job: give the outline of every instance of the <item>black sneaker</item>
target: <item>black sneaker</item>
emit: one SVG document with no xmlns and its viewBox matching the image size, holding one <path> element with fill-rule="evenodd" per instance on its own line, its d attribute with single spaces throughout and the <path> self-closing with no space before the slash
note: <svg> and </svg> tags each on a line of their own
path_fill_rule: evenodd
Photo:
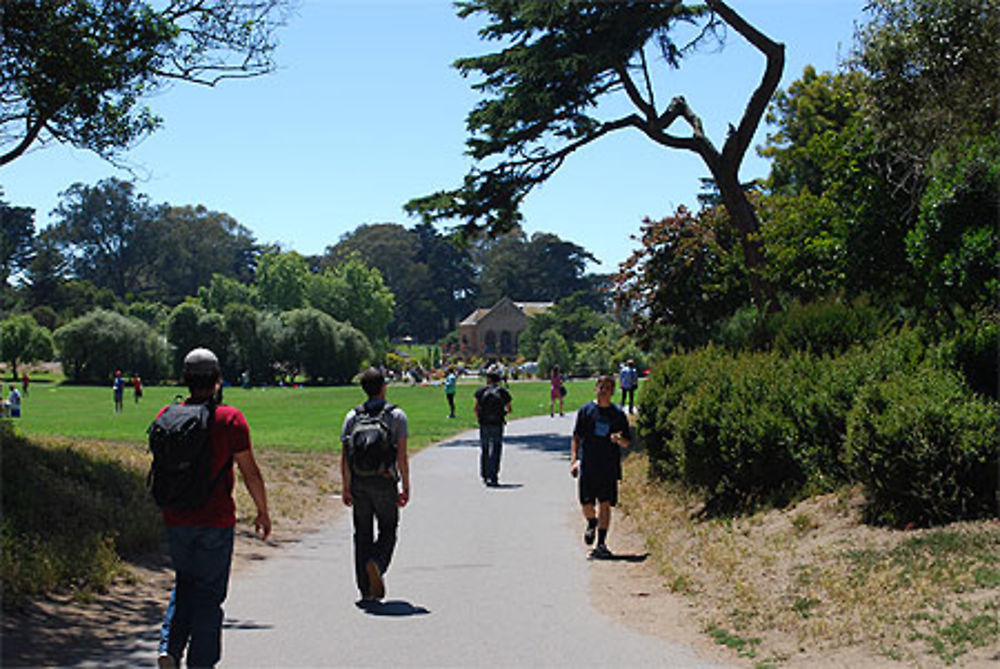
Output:
<svg viewBox="0 0 1000 669">
<path fill-rule="evenodd" d="M 605 544 L 600 544 L 591 552 L 590 556 L 595 559 L 609 559 L 613 557 L 612 552 L 607 548 Z"/>
<path fill-rule="evenodd" d="M 595 540 L 596 530 L 596 526 L 590 526 L 589 524 L 585 531 L 584 536 L 584 541 L 586 545 L 592 545 Z"/>
</svg>

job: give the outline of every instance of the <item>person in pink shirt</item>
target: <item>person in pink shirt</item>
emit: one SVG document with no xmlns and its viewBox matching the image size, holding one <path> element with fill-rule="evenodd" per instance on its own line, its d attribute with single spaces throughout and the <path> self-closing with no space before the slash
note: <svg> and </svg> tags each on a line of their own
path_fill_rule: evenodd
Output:
<svg viewBox="0 0 1000 669">
<path fill-rule="evenodd" d="M 552 367 L 550 374 L 550 417 L 554 416 L 554 409 L 556 401 L 558 400 L 559 410 L 560 417 L 564 415 L 564 398 L 566 394 L 566 390 L 563 384 L 562 378 L 559 366 L 556 365 Z"/>
</svg>

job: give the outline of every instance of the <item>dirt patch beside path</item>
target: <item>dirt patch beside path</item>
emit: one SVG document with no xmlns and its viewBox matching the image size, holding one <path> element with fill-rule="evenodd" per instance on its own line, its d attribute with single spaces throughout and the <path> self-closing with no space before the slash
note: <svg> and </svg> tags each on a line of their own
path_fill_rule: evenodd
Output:
<svg viewBox="0 0 1000 669">
<path fill-rule="evenodd" d="M 77 601 L 72 594 L 58 594 L 32 602 L 18 611 L 3 613 L 0 665 L 7 667 L 61 666 L 93 663 L 102 665 L 123 666 L 122 650 L 134 647 L 136 640 L 148 640 L 155 643 L 173 582 L 170 561 L 165 543 L 161 551 L 131 558 L 123 575 L 106 591 L 86 601 Z M 237 502 L 240 513 L 236 530 L 233 566 L 233 578 L 256 563 L 274 556 L 331 521 L 343 508 L 340 496 L 339 457 L 329 454 L 258 451 L 256 455 L 266 479 L 273 525 L 272 535 L 266 543 L 253 534 L 253 505 L 242 484 L 238 484 Z"/>
</svg>

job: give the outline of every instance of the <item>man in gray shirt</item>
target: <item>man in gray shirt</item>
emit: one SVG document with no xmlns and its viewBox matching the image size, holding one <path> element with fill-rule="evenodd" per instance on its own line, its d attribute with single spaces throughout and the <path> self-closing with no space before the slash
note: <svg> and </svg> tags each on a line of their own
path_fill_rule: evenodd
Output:
<svg viewBox="0 0 1000 669">
<path fill-rule="evenodd" d="M 408 427 L 406 414 L 400 409 L 386 402 L 386 383 L 381 371 L 370 367 L 361 376 L 361 385 L 368 397 L 367 402 L 347 412 L 341 432 L 341 469 L 344 505 L 353 507 L 354 541 L 356 579 L 363 603 L 381 600 L 385 595 L 384 575 L 389 566 L 396 541 L 399 511 L 409 501 L 410 489 L 407 450 Z M 374 463 L 360 455 L 361 444 L 366 438 L 374 443 L 388 438 L 388 443 L 379 443 L 382 448 L 388 446 L 388 456 Z M 379 533 L 375 538 L 373 525 L 377 521 Z"/>
</svg>

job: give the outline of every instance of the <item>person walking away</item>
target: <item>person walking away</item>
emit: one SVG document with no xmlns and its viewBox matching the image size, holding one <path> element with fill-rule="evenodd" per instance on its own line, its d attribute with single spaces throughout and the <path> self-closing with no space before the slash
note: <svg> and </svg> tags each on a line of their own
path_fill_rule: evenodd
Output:
<svg viewBox="0 0 1000 669">
<path fill-rule="evenodd" d="M 132 375 L 132 382 L 134 393 L 134 403 L 137 405 L 142 397 L 143 389 L 140 375 Z"/>
<path fill-rule="evenodd" d="M 114 409 L 115 413 L 120 413 L 123 409 L 124 379 L 121 370 L 116 370 L 113 383 Z"/>
<path fill-rule="evenodd" d="M 626 406 L 626 399 L 629 414 L 633 413 L 634 396 L 638 383 L 638 373 L 634 366 L 633 360 L 629 359 L 620 370 L 620 380 L 622 395 L 621 406 L 623 410 Z"/>
<path fill-rule="evenodd" d="M 353 508 L 355 574 L 362 605 L 385 597 L 384 575 L 388 570 L 396 543 L 400 509 L 408 503 L 410 496 L 410 483 L 407 450 L 408 426 L 406 412 L 386 401 L 387 385 L 382 371 L 372 367 L 363 372 L 360 381 L 368 400 L 346 413 L 341 432 L 342 449 L 340 462 L 343 491 L 343 504 Z M 374 533 L 373 523 L 378 525 L 378 537 Z"/>
<path fill-rule="evenodd" d="M 613 553 L 605 546 L 611 519 L 611 508 L 617 505 L 618 482 L 621 478 L 621 449 L 630 446 L 628 420 L 623 411 L 612 403 L 615 387 L 614 377 L 602 374 L 598 379 L 595 387 L 596 399 L 589 402 L 578 410 L 571 443 L 570 475 L 578 478 L 578 496 L 586 523 L 584 541 L 586 545 L 593 545 L 596 532 L 597 546 L 591 553 L 591 557 L 602 559 L 611 557 Z"/>
<path fill-rule="evenodd" d="M 221 381 L 221 370 L 215 353 L 205 348 L 194 348 L 183 361 L 183 376 L 190 393 L 183 405 L 207 407 L 210 417 L 208 421 L 208 444 L 211 449 L 211 482 L 206 500 L 190 509 L 163 505 L 162 513 L 167 529 L 175 581 L 161 628 L 158 666 L 162 669 L 179 667 L 186 650 L 188 666 L 212 667 L 221 659 L 222 605 L 226 598 L 234 543 L 235 511 L 233 462 L 237 465 L 257 511 L 254 526 L 264 541 L 271 531 L 265 483 L 252 452 L 249 428 L 243 413 L 235 407 L 215 404 L 213 397 Z M 151 430 L 155 429 L 158 421 L 178 405 L 170 405 L 161 410 Z M 154 497 L 157 493 L 155 462 L 154 458 Z M 185 506 L 192 501 L 188 498 L 176 506 Z"/>
<path fill-rule="evenodd" d="M 22 388 L 23 396 L 27 397 L 29 393 L 30 378 L 27 372 L 22 372 Z"/>
<path fill-rule="evenodd" d="M 21 415 L 21 395 L 14 384 L 10 384 L 9 388 L 10 390 L 8 397 L 8 412 L 10 417 L 15 418 L 19 418 Z M 0 387 L 0 393 L 2 393 L 2 387 Z"/>
<path fill-rule="evenodd" d="M 566 390 L 564 386 L 559 366 L 555 364 L 550 371 L 550 417 L 554 417 L 554 412 L 555 402 L 558 401 L 559 405 L 559 412 L 560 416 L 564 416 L 564 399 L 566 394 Z"/>
<path fill-rule="evenodd" d="M 512 397 L 507 389 L 500 385 L 501 373 L 495 366 L 486 370 L 487 385 L 476 390 L 474 397 L 474 410 L 480 429 L 480 476 L 486 486 L 495 487 L 499 485 L 498 479 L 502 452 L 502 444 L 505 416 L 511 412 Z"/>
<path fill-rule="evenodd" d="M 449 418 L 456 418 L 455 407 L 455 397 L 457 390 L 457 378 L 453 367 L 448 367 L 444 383 L 444 389 L 449 408 Z"/>
</svg>

